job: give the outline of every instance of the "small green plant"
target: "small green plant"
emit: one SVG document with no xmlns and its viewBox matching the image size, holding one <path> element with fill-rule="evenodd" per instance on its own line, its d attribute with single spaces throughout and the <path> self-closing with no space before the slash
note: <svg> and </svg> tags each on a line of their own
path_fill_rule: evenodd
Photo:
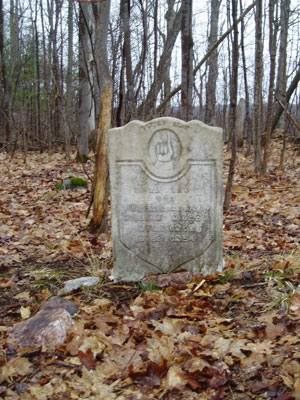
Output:
<svg viewBox="0 0 300 400">
<path fill-rule="evenodd" d="M 235 274 L 233 269 L 228 269 L 222 274 L 218 276 L 218 278 L 221 284 L 224 284 L 234 279 Z"/>
<path fill-rule="evenodd" d="M 159 289 L 156 284 L 155 282 L 151 282 L 145 285 L 144 286 L 142 282 L 138 282 L 137 284 L 138 288 L 142 291 L 155 291 L 159 290 Z"/>
<path fill-rule="evenodd" d="M 45 269 L 37 270 L 33 270 L 29 273 L 36 279 L 32 282 L 32 286 L 39 289 L 46 287 L 52 286 L 56 287 L 57 285 L 62 283 L 62 280 L 64 276 L 64 272 L 60 271 L 50 270 L 52 269 L 43 268 Z"/>
<path fill-rule="evenodd" d="M 64 181 L 57 184 L 55 185 L 56 189 L 74 189 L 78 187 L 87 187 L 87 181 L 81 178 L 75 177 L 73 177 L 69 179 Z"/>
<path fill-rule="evenodd" d="M 288 312 L 290 305 L 290 299 L 292 294 L 296 292 L 296 288 L 292 282 L 286 277 L 286 271 L 277 269 L 276 271 L 272 270 L 271 271 L 267 271 L 265 275 L 267 280 L 267 291 L 273 300 L 268 304 L 267 309 L 280 308 Z"/>
</svg>

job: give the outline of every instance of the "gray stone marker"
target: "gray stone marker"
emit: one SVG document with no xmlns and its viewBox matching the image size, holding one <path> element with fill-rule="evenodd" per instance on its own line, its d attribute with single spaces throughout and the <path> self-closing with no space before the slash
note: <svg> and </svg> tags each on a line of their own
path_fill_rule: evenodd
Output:
<svg viewBox="0 0 300 400">
<path fill-rule="evenodd" d="M 222 129 L 208 126 L 199 121 L 184 122 L 174 118 L 164 117 L 147 122 L 133 121 L 123 127 L 111 129 L 109 133 L 109 160 L 111 191 L 112 235 L 114 259 L 114 281 L 137 281 L 150 274 L 170 273 L 179 270 L 194 272 L 210 273 L 214 270 L 221 271 L 223 263 L 222 252 Z"/>
</svg>

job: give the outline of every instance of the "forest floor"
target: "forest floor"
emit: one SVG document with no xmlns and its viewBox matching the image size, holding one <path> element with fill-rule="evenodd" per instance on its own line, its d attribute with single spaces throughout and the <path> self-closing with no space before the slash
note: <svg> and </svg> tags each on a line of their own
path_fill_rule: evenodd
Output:
<svg viewBox="0 0 300 400">
<path fill-rule="evenodd" d="M 278 169 L 282 139 L 278 137 L 273 140 L 269 171 L 264 178 L 254 174 L 252 157 L 245 158 L 245 148 L 239 152 L 230 211 L 224 215 L 224 255 L 226 266 L 223 273 L 189 279 L 179 273 L 177 278 L 157 280 L 157 287 L 145 284 L 114 284 L 111 279 L 112 267 L 110 234 L 92 235 L 86 230 L 89 220 L 86 216 L 90 199 L 90 181 L 87 189 L 73 190 L 56 190 L 55 185 L 63 179 L 76 176 L 87 179 L 86 172 L 92 177 L 92 162 L 87 163 L 84 169 L 73 161 L 67 163 L 63 154 L 29 152 L 25 164 L 23 154 L 17 153 L 12 160 L 7 154 L 0 153 L 0 174 L 2 178 L 0 202 L 0 398 L 51 400 L 76 399 L 122 400 L 151 399 L 171 400 L 180 399 L 295 399 L 300 400 L 300 157 L 296 144 L 288 143 L 284 171 Z M 59 292 L 65 280 L 90 275 L 102 278 L 96 287 L 82 288 L 64 296 L 78 304 L 79 308 L 65 343 L 54 348 L 16 348 L 6 334 L 11 326 L 34 315 L 45 301 Z M 229 155 L 224 148 L 224 181 L 227 175 Z"/>
</svg>

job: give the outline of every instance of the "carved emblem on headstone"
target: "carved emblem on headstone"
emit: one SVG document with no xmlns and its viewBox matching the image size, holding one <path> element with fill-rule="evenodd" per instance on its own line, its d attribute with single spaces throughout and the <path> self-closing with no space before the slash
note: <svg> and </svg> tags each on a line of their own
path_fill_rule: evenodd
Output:
<svg viewBox="0 0 300 400">
<path fill-rule="evenodd" d="M 180 157 L 181 145 L 179 140 L 176 134 L 168 129 L 162 129 L 155 132 L 152 136 L 149 143 L 149 148 L 150 158 L 152 162 L 156 165 L 158 163 L 166 163 L 175 162 Z"/>
</svg>

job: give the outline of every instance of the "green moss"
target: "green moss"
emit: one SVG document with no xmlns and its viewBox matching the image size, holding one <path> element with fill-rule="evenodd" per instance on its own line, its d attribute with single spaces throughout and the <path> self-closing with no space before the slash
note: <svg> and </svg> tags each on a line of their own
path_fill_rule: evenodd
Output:
<svg viewBox="0 0 300 400">
<path fill-rule="evenodd" d="M 71 181 L 72 186 L 76 187 L 80 186 L 82 187 L 86 187 L 87 185 L 87 181 L 81 178 L 78 178 L 74 177 L 70 179 L 70 183 Z"/>
<path fill-rule="evenodd" d="M 142 291 L 155 291 L 159 290 L 159 289 L 156 284 L 155 282 L 151 282 L 147 284 L 144 286 L 142 282 L 138 282 L 137 284 L 138 288 Z"/>
<path fill-rule="evenodd" d="M 81 178 L 73 177 L 72 178 L 65 180 L 55 185 L 56 189 L 73 189 L 79 187 L 87 187 L 87 181 Z"/>
</svg>

